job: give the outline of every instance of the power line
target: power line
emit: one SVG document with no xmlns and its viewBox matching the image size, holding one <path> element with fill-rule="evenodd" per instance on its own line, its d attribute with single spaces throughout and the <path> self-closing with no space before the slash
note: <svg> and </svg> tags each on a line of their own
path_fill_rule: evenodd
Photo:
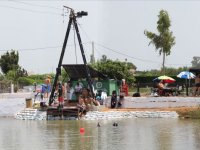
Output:
<svg viewBox="0 0 200 150">
<path fill-rule="evenodd" d="M 117 51 L 113 49 L 107 47 L 101 44 L 95 42 L 97 45 L 106 49 L 112 51 L 116 53 L 130 58 L 141 61 L 145 62 L 156 63 L 157 64 L 161 62 L 159 62 L 153 61 L 139 58 L 134 57 L 123 53 Z"/>
<path fill-rule="evenodd" d="M 7 0 L 15 3 L 20 3 L 25 5 L 34 6 L 38 7 L 49 8 L 57 10 L 63 10 L 63 9 L 51 6 L 41 5 L 30 3 L 25 2 L 21 1 L 11 0 Z"/>
<path fill-rule="evenodd" d="M 59 48 L 62 46 L 57 46 L 53 47 L 45 47 L 35 48 L 21 49 L 16 49 L 4 50 L 0 50 L 1 51 L 9 51 L 13 50 L 20 51 L 32 51 L 41 50 L 50 49 Z"/>
<path fill-rule="evenodd" d="M 31 48 L 26 48 L 20 49 L 22 48 L 14 49 L 8 49 L 10 50 L 6 49 L 8 50 L 2 49 L 0 49 L 0 51 L 9 51 L 13 50 L 20 51 L 33 51 L 42 50 L 51 49 L 60 48 L 63 46 L 53 46 L 49 47 L 45 47 Z M 67 47 L 73 47 L 76 45 L 72 44 L 71 45 L 67 45 Z M 84 42 L 86 43 L 81 43 L 84 45 L 89 43 L 91 42 Z"/>
<path fill-rule="evenodd" d="M 53 15 L 62 16 L 63 14 L 56 13 L 52 12 L 44 11 L 39 11 L 28 9 L 21 8 L 10 6 L 4 5 L 0 5 L 0 7 L 14 9 L 24 11 L 35 13 L 45 14 L 49 14 Z"/>
<path fill-rule="evenodd" d="M 151 63 L 160 64 L 160 62 L 153 61 L 145 59 L 138 58 L 122 53 L 117 51 L 113 49 L 107 47 L 101 44 L 94 42 L 101 47 L 105 48 L 106 49 L 114 52 L 127 57 L 137 60 L 144 62 L 150 62 Z M 185 66 L 189 66 L 192 64 L 172 64 L 166 63 L 167 66 L 182 66 L 187 65 Z"/>
<path fill-rule="evenodd" d="M 150 60 L 144 59 L 139 58 L 128 55 L 123 53 L 119 52 L 116 50 L 109 48 L 108 47 L 98 43 L 95 44 L 100 45 L 98 46 L 102 47 L 108 50 L 112 51 L 116 53 L 130 58 L 144 62 L 148 62 L 156 64 L 159 64 L 160 66 L 160 62 Z M 91 39 L 80 24 L 78 24 L 80 28 L 83 32 L 87 38 L 88 40 L 93 41 Z M 191 64 L 170 64 L 166 63 L 166 65 L 170 66 L 168 65 L 178 66 L 187 65 L 187 66 Z"/>
</svg>

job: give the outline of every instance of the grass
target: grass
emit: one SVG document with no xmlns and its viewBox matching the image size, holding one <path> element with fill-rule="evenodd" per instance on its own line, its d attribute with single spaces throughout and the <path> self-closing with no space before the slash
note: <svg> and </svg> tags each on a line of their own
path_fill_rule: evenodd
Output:
<svg viewBox="0 0 200 150">
<path fill-rule="evenodd" d="M 187 118 L 196 119 L 200 119 L 200 106 L 195 109 L 187 110 L 178 110 L 177 113 L 178 113 L 180 118 Z"/>
</svg>

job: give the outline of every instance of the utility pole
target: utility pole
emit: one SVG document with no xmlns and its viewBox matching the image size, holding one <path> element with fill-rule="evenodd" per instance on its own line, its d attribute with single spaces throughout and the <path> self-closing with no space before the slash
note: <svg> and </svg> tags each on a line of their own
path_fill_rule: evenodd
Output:
<svg viewBox="0 0 200 150">
<path fill-rule="evenodd" d="M 92 40 L 92 52 L 91 59 L 91 63 L 94 64 L 95 62 L 94 49 L 94 42 Z"/>
</svg>

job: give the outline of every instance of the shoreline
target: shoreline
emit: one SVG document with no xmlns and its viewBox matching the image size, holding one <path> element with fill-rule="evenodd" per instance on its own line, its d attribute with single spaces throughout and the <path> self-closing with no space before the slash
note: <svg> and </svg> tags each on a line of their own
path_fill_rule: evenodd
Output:
<svg viewBox="0 0 200 150">
<path fill-rule="evenodd" d="M 200 101 L 199 97 L 141 97 L 137 98 L 133 97 L 125 97 L 125 102 L 123 106 L 127 108 L 116 108 L 114 109 L 108 108 L 110 105 L 110 97 L 108 97 L 105 101 L 103 107 L 99 108 L 99 112 L 105 112 L 103 113 L 110 112 L 142 112 L 146 111 L 150 112 L 161 111 L 165 111 L 170 112 L 175 111 L 179 116 L 179 118 L 200 118 Z M 30 93 L 16 93 L 12 94 L 10 93 L 6 93 L 0 94 L 0 117 L 5 118 L 14 118 L 15 114 L 22 110 L 24 110 L 26 106 L 26 98 L 32 98 L 33 100 L 33 93 L 28 92 Z"/>
</svg>

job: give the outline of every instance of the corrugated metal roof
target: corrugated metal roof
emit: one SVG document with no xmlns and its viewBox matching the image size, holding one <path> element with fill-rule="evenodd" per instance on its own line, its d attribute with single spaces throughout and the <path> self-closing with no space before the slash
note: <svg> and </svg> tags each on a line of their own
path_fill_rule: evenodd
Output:
<svg viewBox="0 0 200 150">
<path fill-rule="evenodd" d="M 71 79 L 75 79 L 86 78 L 87 76 L 86 68 L 85 68 L 84 64 L 64 64 L 62 65 L 65 70 L 68 74 Z M 107 77 L 107 76 L 103 74 L 98 71 L 87 65 L 89 69 L 91 77 L 92 78 L 99 78 L 106 79 Z"/>
<path fill-rule="evenodd" d="M 200 74 L 200 68 L 194 67 L 192 68 L 190 68 L 189 71 L 195 73 L 196 75 Z"/>
</svg>

